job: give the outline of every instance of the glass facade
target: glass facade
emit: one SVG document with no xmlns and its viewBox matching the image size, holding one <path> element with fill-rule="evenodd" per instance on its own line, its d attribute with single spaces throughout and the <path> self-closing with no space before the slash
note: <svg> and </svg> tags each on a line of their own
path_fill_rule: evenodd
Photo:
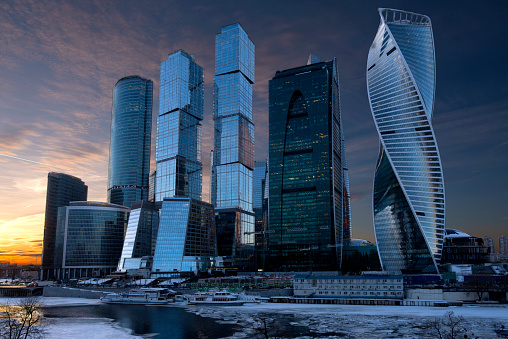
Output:
<svg viewBox="0 0 508 339">
<path fill-rule="evenodd" d="M 161 218 L 159 225 L 157 244 L 155 251 L 152 274 L 156 276 L 174 272 L 191 272 L 202 271 L 211 268 L 216 251 L 215 219 L 213 205 L 204 202 L 187 198 L 165 198 L 162 203 Z"/>
<path fill-rule="evenodd" d="M 433 34 L 430 20 L 427 16 L 403 11 L 388 9 L 380 9 L 381 22 L 376 36 L 369 52 L 367 67 L 367 83 L 370 106 L 380 139 L 380 151 L 375 172 L 373 200 L 373 215 L 376 239 L 382 265 L 385 270 L 406 273 L 438 273 L 443 243 L 445 219 L 445 193 L 443 175 L 438 147 L 432 125 L 435 85 L 435 64 Z"/>
<path fill-rule="evenodd" d="M 309 65 L 278 72 L 269 83 L 269 259 L 267 265 L 269 269 L 279 271 L 302 271 L 311 270 L 326 271 L 340 269 L 343 235 L 343 177 L 341 123 L 339 104 L 339 87 L 336 60 L 324 62 L 314 57 L 309 59 Z"/>
<path fill-rule="evenodd" d="M 48 178 L 46 202 L 43 247 L 41 264 L 42 274 L 42 280 L 53 279 L 53 269 L 55 250 L 56 230 L 57 226 L 58 210 L 59 207 L 67 206 L 72 201 L 86 201 L 88 188 L 82 180 L 76 177 L 62 173 L 49 172 Z"/>
<path fill-rule="evenodd" d="M 129 218 L 124 240 L 122 252 L 118 265 L 118 271 L 125 271 L 127 267 L 125 265 L 128 259 L 135 258 L 140 258 L 146 256 L 153 256 L 154 254 L 159 222 L 159 212 L 161 203 L 154 203 L 144 200 L 144 201 L 133 202 Z"/>
<path fill-rule="evenodd" d="M 111 203 L 131 207 L 132 202 L 147 199 L 148 195 L 148 188 L 151 142 L 152 103 L 153 87 L 152 81 L 137 76 L 128 76 L 119 80 L 114 87 L 113 100 L 109 168 L 107 201 Z"/>
<path fill-rule="evenodd" d="M 159 100 L 159 112 L 157 125 L 156 156 L 157 172 L 155 182 L 155 201 L 161 201 L 166 197 L 189 197 L 194 199 L 201 200 L 202 194 L 201 132 L 202 127 L 204 80 L 203 68 L 195 63 L 195 57 L 181 50 L 168 55 L 168 60 L 161 62 Z"/>
<path fill-rule="evenodd" d="M 254 261 L 254 215 L 252 205 L 252 178 L 254 166 L 254 124 L 252 120 L 252 86 L 254 82 L 254 45 L 243 29 L 238 23 L 223 27 L 216 37 L 216 56 L 213 99 L 214 137 L 214 147 L 211 184 L 211 199 L 217 214 L 216 226 L 218 235 L 225 235 L 218 243 L 219 256 L 230 256 L 237 268 L 253 269 Z"/>
<path fill-rule="evenodd" d="M 351 201 L 349 179 L 348 170 L 345 145 L 344 135 L 342 127 L 342 120 L 341 123 L 342 149 L 343 180 L 343 215 L 342 213 L 343 221 L 343 243 L 345 247 L 352 238 L 351 210 Z"/>
<path fill-rule="evenodd" d="M 68 278 L 75 278 L 85 276 L 103 276 L 110 273 L 116 269 L 120 257 L 130 209 L 124 206 L 105 203 L 91 202 L 71 202 L 69 206 L 59 208 L 58 215 L 55 261 L 56 275 L 59 279 Z"/>
<path fill-rule="evenodd" d="M 255 239 L 256 261 L 256 268 L 264 270 L 264 266 L 267 247 L 267 242 L 268 232 L 267 234 L 266 211 L 267 207 L 265 199 L 265 189 L 267 177 L 267 160 L 257 161 L 256 160 L 253 175 L 253 209 L 255 216 Z"/>
</svg>

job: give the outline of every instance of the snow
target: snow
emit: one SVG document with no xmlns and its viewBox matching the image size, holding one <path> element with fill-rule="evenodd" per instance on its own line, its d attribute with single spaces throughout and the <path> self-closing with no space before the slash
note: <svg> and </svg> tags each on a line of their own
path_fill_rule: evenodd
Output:
<svg viewBox="0 0 508 339">
<path fill-rule="evenodd" d="M 307 335 L 317 334 L 321 337 L 337 338 L 343 336 L 349 338 L 363 338 L 367 336 L 374 338 L 410 338 L 425 337 L 420 333 L 421 325 L 430 319 L 441 318 L 446 312 L 453 311 L 455 316 L 463 316 L 465 326 L 478 337 L 485 338 L 497 338 L 492 330 L 496 324 L 508 325 L 508 308 L 504 306 L 424 307 L 420 306 L 380 306 L 358 305 L 319 305 L 262 303 L 230 307 L 188 307 L 188 310 L 201 316 L 213 318 L 222 323 L 235 323 L 243 327 L 242 331 L 237 332 L 232 338 L 252 338 L 255 318 L 261 316 L 279 321 L 283 319 L 291 326 L 303 326 Z M 297 338 L 310 338 L 306 336 Z"/>
<path fill-rule="evenodd" d="M 121 327 L 111 319 L 91 318 L 54 318 L 50 320 L 50 324 L 45 327 L 45 338 L 52 339 L 68 338 L 79 339 L 88 339 L 92 338 L 97 339 L 109 339 L 111 338 L 120 339 L 143 338 L 131 334 L 131 330 Z"/>
<path fill-rule="evenodd" d="M 89 279 L 84 281 L 78 282 L 78 285 L 99 285 L 103 284 L 112 280 L 113 279 Z"/>
<path fill-rule="evenodd" d="M 43 307 L 47 307 L 70 306 L 81 306 L 96 305 L 101 303 L 99 299 L 70 298 L 58 297 L 40 297 L 39 301 L 42 303 Z M 0 298 L 0 305 L 10 304 L 11 305 L 15 305 L 19 301 L 25 298 Z"/>
<path fill-rule="evenodd" d="M 171 307 L 185 307 L 187 311 L 225 323 L 233 324 L 243 327 L 230 338 L 253 338 L 255 318 L 260 316 L 284 322 L 291 328 L 299 329 L 306 335 L 294 338 L 304 339 L 313 337 L 330 338 L 411 338 L 426 337 L 418 332 L 425 321 L 443 316 L 446 312 L 453 311 L 455 316 L 463 316 L 465 325 L 479 338 L 497 338 L 492 330 L 496 324 L 508 325 L 508 307 L 504 305 L 466 305 L 459 307 L 386 306 L 356 305 L 317 305 L 273 303 L 247 304 L 243 306 L 220 307 L 216 306 L 188 306 L 182 303 L 173 303 Z M 101 338 L 142 338 L 132 334 L 131 330 L 121 327 L 110 319 L 96 318 L 50 318 L 45 338 L 73 338 L 78 339 Z M 98 305 L 101 301 L 96 299 L 40 297 L 45 307 Z M 22 298 L 0 298 L 0 305 L 8 303 L 12 304 Z"/>
<path fill-rule="evenodd" d="M 139 279 L 134 281 L 127 285 L 136 286 L 144 286 L 149 284 L 153 282 L 156 279 Z"/>
</svg>

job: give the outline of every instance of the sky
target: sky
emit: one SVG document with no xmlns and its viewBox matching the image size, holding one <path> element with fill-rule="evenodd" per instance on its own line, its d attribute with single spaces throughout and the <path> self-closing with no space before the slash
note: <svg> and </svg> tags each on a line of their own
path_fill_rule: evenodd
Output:
<svg viewBox="0 0 508 339">
<path fill-rule="evenodd" d="M 268 82 L 276 71 L 304 65 L 310 53 L 326 60 L 337 58 L 340 82 L 341 107 L 351 188 L 353 237 L 375 241 L 372 219 L 372 186 L 379 141 L 368 103 L 365 74 L 368 51 L 379 26 L 378 7 L 395 8 L 428 15 L 432 21 L 435 43 L 437 76 L 436 97 L 433 124 L 441 156 L 446 189 L 446 228 L 457 228 L 477 237 L 508 235 L 508 68 L 505 61 L 508 50 L 508 3 L 503 1 L 362 1 L 134 1 L 130 0 L 96 1 L 5 1 L 0 1 L 0 260 L 21 263 L 40 263 L 44 223 L 47 175 L 51 170 L 78 176 L 89 186 L 89 201 L 106 201 L 112 98 L 113 87 L 117 80 L 128 75 L 137 75 L 154 80 L 154 93 L 152 145 L 155 149 L 155 122 L 158 109 L 159 64 L 172 52 L 182 49 L 196 56 L 196 62 L 205 68 L 205 100 L 203 130 L 203 198 L 209 200 L 209 152 L 213 147 L 212 94 L 215 36 L 223 26 L 239 21 L 255 45 L 256 69 L 253 104 L 256 161 L 265 159 L 268 149 Z"/>
</svg>

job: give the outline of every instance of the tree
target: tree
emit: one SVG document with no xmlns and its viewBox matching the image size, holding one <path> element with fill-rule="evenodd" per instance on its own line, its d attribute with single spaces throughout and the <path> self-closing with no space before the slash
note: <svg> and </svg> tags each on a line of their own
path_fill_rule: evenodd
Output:
<svg viewBox="0 0 508 339">
<path fill-rule="evenodd" d="M 265 339 L 276 338 L 280 337 L 282 330 L 283 332 L 283 327 L 281 323 L 275 319 L 271 318 L 266 314 L 261 313 L 253 317 L 253 328 L 257 335 Z"/>
<path fill-rule="evenodd" d="M 464 338 L 468 338 L 468 334 L 470 334 L 466 327 L 464 323 L 465 319 L 461 316 L 455 316 L 453 311 L 447 311 L 442 318 L 435 318 L 424 323 L 421 328 L 422 330 L 422 337 L 428 337 L 442 339 L 453 339 Z"/>
<path fill-rule="evenodd" d="M 40 297 L 32 296 L 31 297 L 23 298 L 13 305 L 9 304 L 3 306 L 3 313 L 0 319 L 0 338 L 13 339 L 44 338 L 44 330 L 41 324 L 42 321 L 40 311 L 42 304 Z"/>
<path fill-rule="evenodd" d="M 476 275 L 469 276 L 465 282 L 465 286 L 474 290 L 477 295 L 478 301 L 483 300 L 485 295 L 488 298 L 487 294 L 494 284 L 493 280 L 491 276 L 480 275 Z"/>
</svg>

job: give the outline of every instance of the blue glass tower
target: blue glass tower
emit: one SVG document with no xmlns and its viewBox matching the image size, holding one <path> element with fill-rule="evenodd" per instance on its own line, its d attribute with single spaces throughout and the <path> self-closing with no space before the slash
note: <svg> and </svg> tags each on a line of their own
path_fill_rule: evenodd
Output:
<svg viewBox="0 0 508 339">
<path fill-rule="evenodd" d="M 186 197 L 201 200 L 202 189 L 201 136 L 201 131 L 203 115 L 203 103 L 204 81 L 203 68 L 195 63 L 195 57 L 181 50 L 168 55 L 168 60 L 161 62 L 159 101 L 159 113 L 157 125 L 156 156 L 157 169 L 155 187 L 155 201 L 161 201 L 166 197 Z"/>
<path fill-rule="evenodd" d="M 216 255 L 215 219 L 213 205 L 208 203 L 189 198 L 163 198 L 161 214 L 152 270 L 152 277 L 167 276 L 178 272 L 189 272 L 204 271 L 211 268 L 213 260 Z"/>
<path fill-rule="evenodd" d="M 213 116 L 215 128 L 214 137 L 214 144 L 212 188 L 211 202 L 215 205 L 219 256 L 230 257 L 233 261 L 233 265 L 239 268 L 251 268 L 254 263 L 254 215 L 252 205 L 252 174 L 254 166 L 254 124 L 252 120 L 252 86 L 254 82 L 254 45 L 240 25 L 236 23 L 222 28 L 221 32 L 216 35 L 216 57 L 213 99 Z"/>
<path fill-rule="evenodd" d="M 113 98 L 109 168 L 107 202 L 130 207 L 132 202 L 147 199 L 151 143 L 152 102 L 153 86 L 152 81 L 138 76 L 128 76 L 118 80 L 114 88 Z"/>
<path fill-rule="evenodd" d="M 155 201 L 161 203 L 160 218 L 151 276 L 167 276 L 175 273 L 204 270 L 210 268 L 216 252 L 215 226 L 213 206 L 201 201 L 202 193 L 201 132 L 202 127 L 204 79 L 203 68 L 195 63 L 195 57 L 182 50 L 178 50 L 168 56 L 168 60 L 161 62 L 160 83 L 160 104 L 157 128 L 156 160 L 157 166 L 155 185 Z"/>
<path fill-rule="evenodd" d="M 445 222 L 445 193 L 442 169 L 439 152 L 432 124 L 435 87 L 435 63 L 433 34 L 430 20 L 427 16 L 398 10 L 386 9 L 379 9 L 381 20 L 377 34 L 370 49 L 367 64 L 367 83 L 370 105 L 374 120 L 380 138 L 380 151 L 375 172 L 373 199 L 373 214 L 375 233 L 382 265 L 385 270 L 406 273 L 437 273 L 442 251 Z"/>
<path fill-rule="evenodd" d="M 121 254 L 123 242 L 129 216 L 130 209 L 124 206 L 98 202 L 87 202 L 70 202 L 68 206 L 58 208 L 58 217 L 56 235 L 54 264 L 55 268 L 55 276 L 59 279 L 104 276 L 109 274 L 115 270 Z"/>
</svg>

